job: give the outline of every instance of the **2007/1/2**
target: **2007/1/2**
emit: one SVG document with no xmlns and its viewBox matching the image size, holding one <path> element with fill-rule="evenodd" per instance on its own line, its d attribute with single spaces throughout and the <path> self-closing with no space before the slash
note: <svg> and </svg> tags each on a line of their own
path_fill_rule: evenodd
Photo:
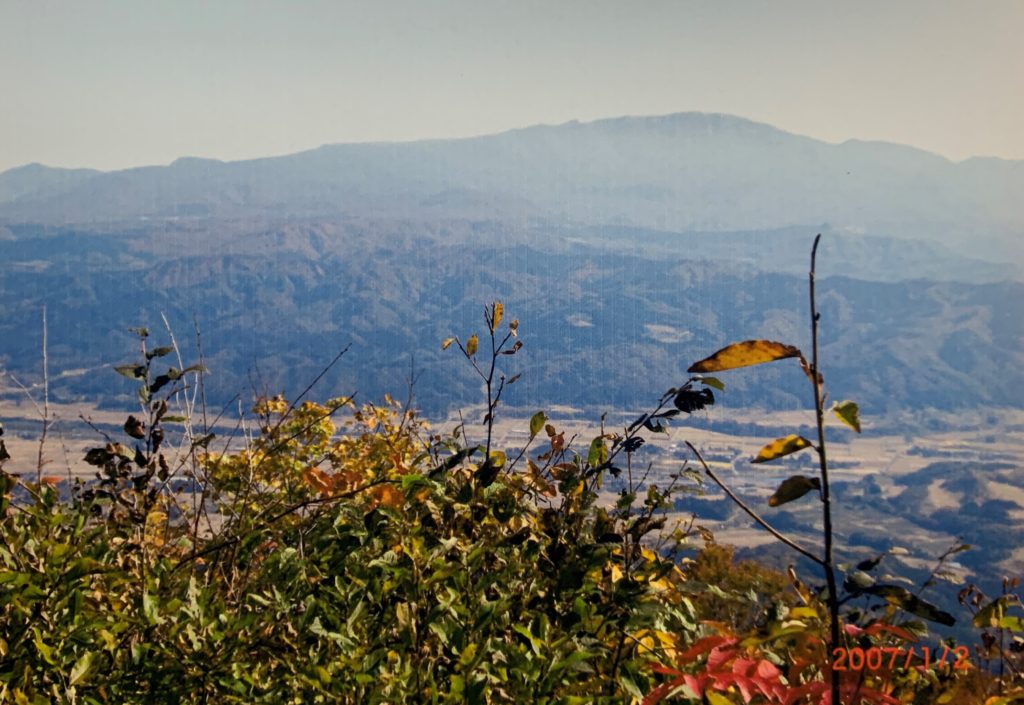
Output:
<svg viewBox="0 0 1024 705">
<path fill-rule="evenodd" d="M 914 647 L 907 649 L 896 647 L 870 647 L 866 650 L 859 647 L 848 648 L 840 647 L 833 650 L 833 668 L 837 671 L 881 670 L 888 656 L 888 663 L 886 667 L 890 670 L 896 668 L 901 656 L 906 655 L 902 667 L 908 668 L 915 653 Z M 936 660 L 936 665 L 942 665 L 952 652 L 957 658 L 953 665 L 954 669 L 965 669 L 970 667 L 968 660 L 969 650 L 965 645 L 953 648 L 944 645 L 941 657 Z M 926 669 L 931 665 L 932 650 L 926 646 L 920 648 L 923 656 L 919 657 Z"/>
</svg>

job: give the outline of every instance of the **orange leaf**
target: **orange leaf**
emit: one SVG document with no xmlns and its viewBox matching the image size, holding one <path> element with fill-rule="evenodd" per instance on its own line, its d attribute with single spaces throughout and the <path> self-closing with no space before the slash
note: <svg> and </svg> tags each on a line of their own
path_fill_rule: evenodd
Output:
<svg viewBox="0 0 1024 705">
<path fill-rule="evenodd" d="M 332 477 L 323 471 L 313 467 L 308 467 L 303 473 L 303 478 L 310 487 L 324 495 L 330 494 L 333 486 Z"/>
<path fill-rule="evenodd" d="M 405 500 L 405 495 L 399 490 L 391 484 L 386 484 L 375 487 L 370 493 L 375 506 L 383 506 L 391 508 L 401 507 Z"/>
<path fill-rule="evenodd" d="M 687 372 L 696 373 L 716 372 L 770 362 L 776 360 L 795 357 L 802 357 L 801 352 L 796 347 L 776 342 L 764 340 L 749 340 L 730 345 L 716 352 L 711 356 L 690 366 Z"/>
</svg>

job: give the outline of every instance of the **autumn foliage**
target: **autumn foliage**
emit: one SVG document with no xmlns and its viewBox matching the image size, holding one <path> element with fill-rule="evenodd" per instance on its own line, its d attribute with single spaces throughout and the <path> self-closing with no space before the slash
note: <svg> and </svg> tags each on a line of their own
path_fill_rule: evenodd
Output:
<svg viewBox="0 0 1024 705">
<path fill-rule="evenodd" d="M 720 381 L 696 375 L 673 388 L 630 425 L 575 438 L 542 411 L 523 423 L 523 442 L 504 447 L 492 432 L 504 390 L 518 378 L 501 367 L 523 347 L 518 326 L 497 303 L 486 308 L 483 332 L 444 341 L 480 373 L 486 416 L 442 428 L 388 397 L 376 404 L 341 395 L 322 402 L 260 397 L 234 428 L 202 422 L 195 406 L 204 370 L 200 367 L 161 368 L 172 347 L 146 348 L 148 332 L 141 332 L 142 358 L 118 371 L 138 383 L 141 410 L 127 418 L 121 438 L 107 438 L 82 460 L 94 476 L 69 483 L 38 482 L 0 444 L 0 702 L 21 703 L 711 703 L 828 703 L 832 663 L 830 610 L 814 576 L 786 575 L 742 561 L 693 523 L 673 525 L 666 518 L 675 492 L 696 491 L 697 467 L 686 466 L 666 481 L 649 482 L 637 454 L 672 421 L 713 404 Z M 995 601 L 970 591 L 962 597 L 992 639 L 985 657 L 1008 665 L 1002 678 L 985 671 L 914 663 L 841 675 L 843 703 L 1010 703 L 1020 694 L 1019 659 L 1011 660 L 1020 607 L 1010 584 Z M 843 646 L 905 648 L 921 638 L 907 629 L 909 603 L 879 593 L 880 611 L 842 615 Z"/>
</svg>

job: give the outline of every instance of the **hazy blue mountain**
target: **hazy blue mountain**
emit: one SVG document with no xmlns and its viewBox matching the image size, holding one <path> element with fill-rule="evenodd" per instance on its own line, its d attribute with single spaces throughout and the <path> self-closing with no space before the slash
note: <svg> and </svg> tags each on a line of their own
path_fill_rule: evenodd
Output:
<svg viewBox="0 0 1024 705">
<path fill-rule="evenodd" d="M 103 173 L 92 169 L 66 169 L 49 167 L 34 163 L 0 173 L 0 204 L 8 203 L 23 198 L 31 198 L 34 194 L 41 198 L 50 198 L 81 184 L 94 176 Z"/>
<path fill-rule="evenodd" d="M 49 185 L 37 174 L 4 173 L 0 222 L 70 223 L 177 217 L 377 217 L 381 216 L 490 218 L 518 222 L 542 221 L 590 226 L 625 226 L 673 231 L 761 230 L 810 223 L 944 243 L 962 252 L 1024 262 L 1024 162 L 976 158 L 956 163 L 930 153 L 900 145 L 855 141 L 833 145 L 732 116 L 685 113 L 660 117 L 629 117 L 553 126 L 538 126 L 470 139 L 331 145 L 289 156 L 233 162 L 188 158 L 170 164 L 98 174 L 71 184 L 51 176 Z"/>
</svg>

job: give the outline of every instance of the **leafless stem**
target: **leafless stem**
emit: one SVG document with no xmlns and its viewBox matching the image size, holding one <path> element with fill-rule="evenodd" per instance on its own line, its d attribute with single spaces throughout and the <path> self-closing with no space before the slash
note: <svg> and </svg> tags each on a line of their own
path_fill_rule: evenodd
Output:
<svg viewBox="0 0 1024 705">
<path fill-rule="evenodd" d="M 817 450 L 821 479 L 821 497 L 823 509 L 824 555 L 823 565 L 828 591 L 827 603 L 830 615 L 830 652 L 839 646 L 840 640 L 839 613 L 839 598 L 833 560 L 833 534 L 830 487 L 827 462 L 824 423 L 824 397 L 822 377 L 820 370 L 819 345 L 818 337 L 820 316 L 816 307 L 816 256 L 821 237 L 820 232 L 813 241 L 809 277 L 809 296 L 811 320 L 812 346 L 812 359 L 810 380 L 814 389 L 815 411 L 818 440 Z M 832 668 L 830 681 L 832 702 L 839 703 L 839 674 Z"/>
<path fill-rule="evenodd" d="M 47 308 L 44 303 L 42 310 L 42 374 L 43 394 L 42 427 L 39 444 L 37 463 L 37 483 L 41 482 L 43 468 L 45 464 L 44 454 L 46 441 L 51 422 L 49 408 L 48 350 Z"/>
<path fill-rule="evenodd" d="M 730 499 L 761 526 L 770 533 L 778 540 L 812 561 L 819 565 L 824 565 L 824 561 L 777 530 L 752 509 L 729 488 L 711 469 L 695 446 L 688 441 L 684 441 L 693 453 L 702 466 L 705 472 L 726 494 Z"/>
</svg>

